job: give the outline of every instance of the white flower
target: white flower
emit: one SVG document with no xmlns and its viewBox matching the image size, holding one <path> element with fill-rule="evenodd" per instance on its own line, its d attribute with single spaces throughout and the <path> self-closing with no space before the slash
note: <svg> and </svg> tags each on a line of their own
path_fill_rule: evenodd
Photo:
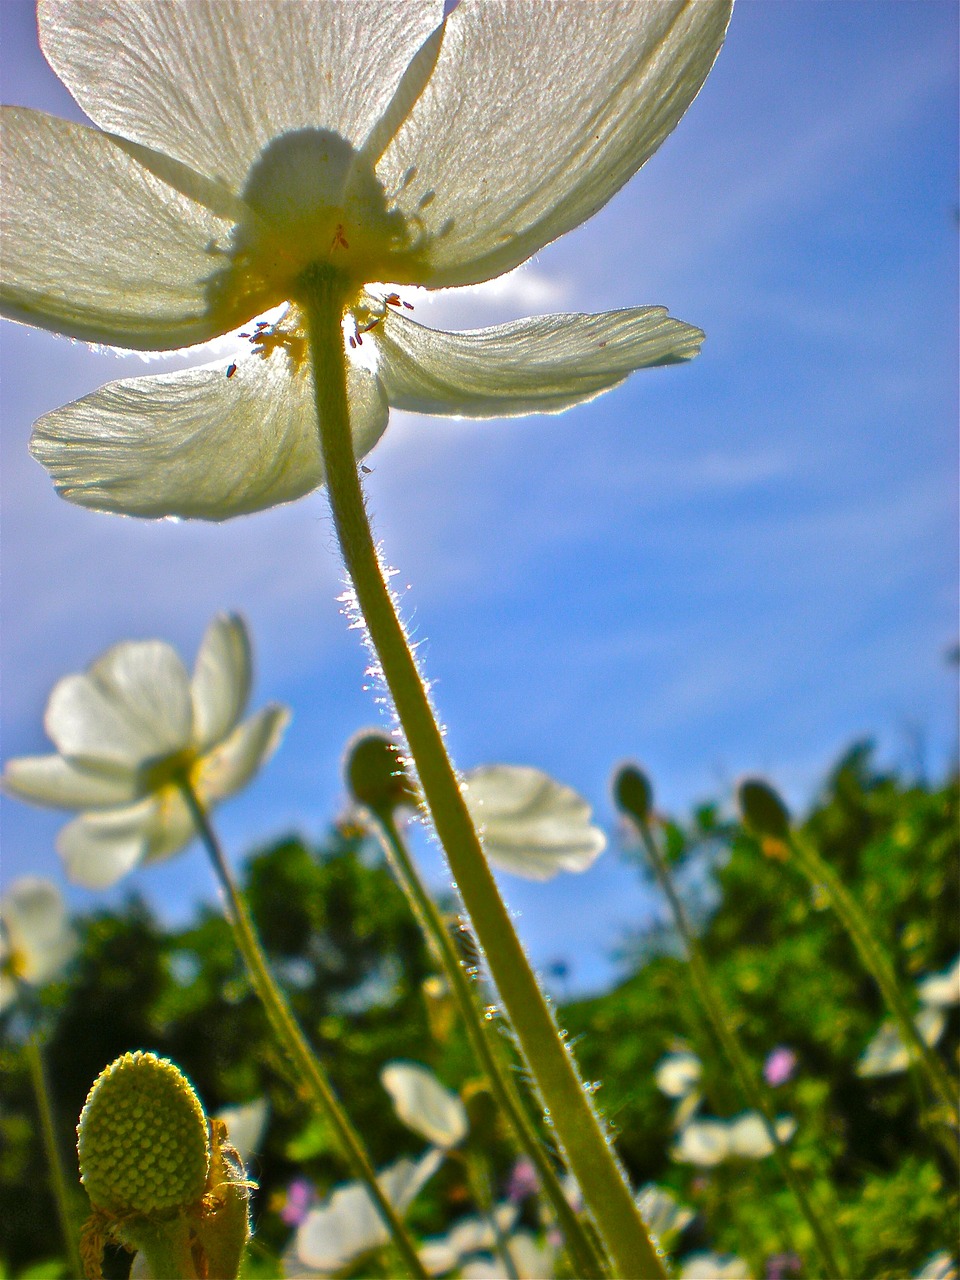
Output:
<svg viewBox="0 0 960 1280">
<path fill-rule="evenodd" d="M 856 1071 L 860 1077 L 875 1077 L 903 1072 L 909 1068 L 911 1056 L 902 1040 L 896 1023 L 891 1020 L 884 1022 L 867 1046 L 857 1064 Z M 946 1016 L 941 1008 L 933 1004 L 921 1009 L 914 1020 L 917 1029 L 925 1043 L 931 1047 L 937 1044 L 946 1026 Z"/>
<path fill-rule="evenodd" d="M 748 1264 L 744 1260 L 732 1255 L 720 1255 L 706 1251 L 689 1255 L 683 1263 L 678 1280 L 750 1280 L 750 1272 Z"/>
<path fill-rule="evenodd" d="M 435 1146 L 446 1149 L 456 1146 L 467 1134 L 469 1125 L 466 1111 L 459 1097 L 444 1087 L 429 1070 L 417 1064 L 397 1061 L 387 1064 L 381 1072 L 381 1082 L 391 1097 L 397 1114 L 401 1122 Z"/>
<path fill-rule="evenodd" d="M 679 1051 L 667 1055 L 658 1063 L 655 1074 L 656 1083 L 661 1092 L 672 1098 L 681 1099 L 697 1089 L 702 1075 L 702 1064 L 694 1053 L 687 1051 Z"/>
<path fill-rule="evenodd" d="M 195 825 L 176 779 L 186 777 L 206 809 L 244 787 L 277 747 L 290 715 L 281 705 L 269 705 L 241 723 L 252 681 L 250 645 L 244 622 L 236 615 L 218 615 L 204 634 L 191 680 L 175 650 L 162 641 L 126 642 L 109 649 L 83 674 L 66 676 L 53 688 L 43 723 L 59 754 L 10 760 L 2 780 L 7 793 L 38 804 L 82 812 L 60 832 L 57 845 L 71 879 L 93 888 L 108 886 L 141 863 L 172 856 L 195 836 Z"/>
<path fill-rule="evenodd" d="M 78 947 L 78 938 L 68 919 L 62 896 L 54 884 L 42 878 L 26 877 L 14 881 L 0 900 L 0 1011 L 15 1000 L 18 981 L 38 987 L 56 977 L 75 955 Z"/>
<path fill-rule="evenodd" d="M 703 334 L 653 306 L 589 315 L 544 316 L 467 334 L 431 331 L 407 318 L 391 285 L 438 288 L 482 282 L 509 271 L 600 209 L 664 141 L 698 92 L 723 40 L 733 0 L 639 0 L 495 5 L 463 0 L 444 22 L 442 0 L 366 0 L 353 4 L 228 0 L 39 0 L 42 51 L 97 129 L 22 108 L 4 108 L 2 315 L 75 337 L 129 349 L 170 350 L 204 342 L 289 303 L 282 320 L 251 332 L 251 354 L 235 362 L 117 382 L 39 420 L 31 446 L 63 496 L 81 505 L 144 516 L 178 515 L 220 519 L 298 498 L 324 480 L 301 310 L 309 272 L 334 272 L 344 300 L 344 338 L 355 343 L 347 388 L 357 457 L 373 448 L 386 426 L 389 405 L 421 412 L 484 417 L 557 411 L 618 384 L 637 368 L 686 360 L 697 354 Z"/>
<path fill-rule="evenodd" d="M 464 798 L 472 817 L 479 828 L 484 849 L 494 865 L 525 878 L 544 881 L 562 871 L 581 872 L 591 866 L 606 844 L 605 834 L 590 822 L 591 807 L 578 793 L 539 770 L 528 766 L 488 765 L 469 771 L 465 776 Z"/>
<path fill-rule="evenodd" d="M 228 1140 L 245 1164 L 259 1151 L 266 1130 L 269 1112 L 269 1103 L 266 1097 L 260 1097 L 248 1103 L 223 1108 L 217 1112 L 215 1118 L 226 1124 Z"/>
<path fill-rule="evenodd" d="M 958 1280 L 958 1270 L 956 1264 L 948 1252 L 941 1252 L 932 1255 L 927 1259 L 921 1270 L 915 1273 L 914 1280 Z"/>
<path fill-rule="evenodd" d="M 505 1245 L 518 1280 L 551 1280 L 554 1275 L 554 1259 L 555 1251 L 548 1242 L 538 1243 L 529 1232 L 517 1231 L 506 1240 Z M 459 1272 L 463 1280 L 504 1280 L 504 1266 L 497 1256 L 479 1256 L 466 1263 Z"/>
<path fill-rule="evenodd" d="M 652 1183 L 648 1183 L 640 1190 L 635 1199 L 647 1227 L 657 1238 L 662 1245 L 667 1246 L 692 1222 L 695 1216 L 694 1211 L 678 1202 L 671 1192 Z"/>
<path fill-rule="evenodd" d="M 497 1243 L 497 1235 L 490 1219 L 476 1216 L 467 1216 L 459 1219 L 445 1237 L 437 1237 L 425 1240 L 419 1252 L 420 1261 L 431 1275 L 453 1270 L 464 1257 L 494 1249 Z M 508 1237 L 514 1226 L 520 1211 L 516 1205 L 502 1202 L 492 1210 L 497 1232 L 502 1237 Z"/>
<path fill-rule="evenodd" d="M 711 1120 L 700 1120 L 689 1123 L 680 1132 L 670 1154 L 674 1160 L 704 1167 L 712 1167 L 732 1158 L 761 1159 L 773 1153 L 774 1147 L 761 1114 L 752 1112 L 745 1112 L 729 1121 Z M 781 1115 L 774 1123 L 776 1133 L 782 1144 L 786 1143 L 795 1133 L 797 1125 L 793 1117 Z"/>
<path fill-rule="evenodd" d="M 339 1186 L 324 1204 L 310 1210 L 297 1231 L 292 1251 L 285 1259 L 285 1271 L 292 1277 L 337 1274 L 348 1262 L 371 1250 L 389 1243 L 389 1233 L 367 1189 L 359 1182 Z M 380 1173 L 377 1180 L 386 1198 L 402 1217 L 417 1194 L 436 1171 L 443 1159 L 441 1152 L 431 1148 L 418 1162 L 403 1158 Z"/>
<path fill-rule="evenodd" d="M 955 1004 L 960 1004 L 960 955 L 942 972 L 929 975 L 917 983 L 917 994 L 922 1004 L 932 1007 L 948 1007 Z"/>
</svg>

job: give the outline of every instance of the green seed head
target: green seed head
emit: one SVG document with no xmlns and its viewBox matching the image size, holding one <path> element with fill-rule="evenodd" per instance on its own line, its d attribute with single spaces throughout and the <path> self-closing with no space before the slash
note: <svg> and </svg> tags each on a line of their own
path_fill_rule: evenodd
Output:
<svg viewBox="0 0 960 1280">
<path fill-rule="evenodd" d="M 78 1150 L 82 1182 L 94 1207 L 115 1214 L 154 1214 L 196 1204 L 205 1193 L 210 1157 L 207 1121 L 197 1095 L 187 1079 L 174 1064 L 149 1052 L 126 1053 L 102 1071 L 90 1090 L 78 1124 Z"/>
<path fill-rule="evenodd" d="M 376 813 L 391 815 L 399 805 L 415 806 L 417 802 L 416 792 L 405 770 L 399 748 L 389 739 L 375 731 L 362 731 L 347 745 L 345 760 L 345 773 L 347 784 L 355 799 Z"/>
</svg>

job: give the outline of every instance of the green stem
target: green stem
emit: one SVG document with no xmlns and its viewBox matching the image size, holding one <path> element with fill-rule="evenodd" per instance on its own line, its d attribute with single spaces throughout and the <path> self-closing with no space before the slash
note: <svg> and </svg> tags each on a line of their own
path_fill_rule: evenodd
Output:
<svg viewBox="0 0 960 1280">
<path fill-rule="evenodd" d="M 69 1262 L 75 1276 L 80 1277 L 84 1274 L 70 1208 L 70 1198 L 67 1180 L 56 1132 L 48 1082 L 41 1049 L 35 1033 L 26 1040 L 25 1051 L 39 1117 L 43 1144 L 47 1160 L 61 1231 Z"/>
<path fill-rule="evenodd" d="M 958 1125 L 957 1088 L 937 1054 L 920 1035 L 908 1004 L 885 952 L 876 939 L 863 910 L 833 870 L 804 836 L 793 831 L 788 840 L 796 864 L 815 890 L 823 893 L 851 938 L 864 965 L 874 979 L 897 1026 L 912 1063 L 923 1075 L 929 1088 L 942 1105 L 947 1121 L 956 1132 Z M 957 1158 L 955 1143 L 951 1143 L 951 1153 Z"/>
<path fill-rule="evenodd" d="M 446 976 L 462 1017 L 473 1052 L 487 1079 L 492 1095 L 514 1129 L 519 1144 L 536 1169 L 541 1185 L 552 1205 L 578 1275 L 585 1280 L 593 1280 L 606 1274 L 603 1263 L 566 1197 L 559 1179 L 523 1103 L 508 1066 L 504 1063 L 499 1038 L 480 1010 L 474 989 L 434 901 L 423 883 L 401 836 L 392 812 L 371 809 L 387 857 Z"/>
<path fill-rule="evenodd" d="M 843 1251 L 831 1227 L 814 1206 L 801 1179 L 794 1168 L 787 1149 L 777 1133 L 775 1116 L 765 1090 L 760 1086 L 753 1067 L 732 1028 L 732 1021 L 713 982 L 701 947 L 674 885 L 668 867 L 657 846 L 645 817 L 631 809 L 630 815 L 638 829 L 646 852 L 670 907 L 687 952 L 691 977 L 702 1006 L 728 1060 L 733 1068 L 743 1095 L 747 1102 L 762 1118 L 782 1174 L 811 1230 L 824 1275 L 834 1280 L 849 1273 L 838 1261 Z"/>
<path fill-rule="evenodd" d="M 333 517 L 340 547 L 370 639 L 379 661 L 416 769 L 426 805 L 502 1001 L 570 1169 L 577 1180 L 619 1275 L 655 1280 L 665 1277 L 664 1265 L 649 1238 L 610 1143 L 523 950 L 486 861 L 415 660 L 383 574 L 367 518 L 351 434 L 342 323 L 349 286 L 329 267 L 314 267 L 301 278 L 298 298 L 307 318 L 321 449 Z"/>
<path fill-rule="evenodd" d="M 490 1188 L 489 1171 L 485 1160 L 477 1154 L 467 1154 L 465 1159 L 468 1182 L 480 1214 L 486 1221 L 491 1231 L 493 1242 L 493 1248 L 503 1268 L 506 1280 L 520 1280 L 510 1251 L 508 1242 L 499 1226 Z"/>
<path fill-rule="evenodd" d="M 277 1037 L 320 1113 L 332 1126 L 355 1178 L 365 1186 L 391 1236 L 409 1274 L 422 1280 L 427 1276 L 403 1222 L 381 1189 L 360 1137 L 350 1121 L 297 1023 L 282 992 L 271 975 L 252 920 L 227 864 L 204 807 L 187 779 L 181 778 L 178 783 L 226 898 L 230 924 L 253 985 Z"/>
</svg>

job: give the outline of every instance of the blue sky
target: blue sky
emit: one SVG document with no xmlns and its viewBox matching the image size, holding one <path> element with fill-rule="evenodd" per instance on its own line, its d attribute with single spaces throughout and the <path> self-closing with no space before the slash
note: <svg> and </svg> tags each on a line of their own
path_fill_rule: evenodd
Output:
<svg viewBox="0 0 960 1280">
<path fill-rule="evenodd" d="M 955 679 L 943 656 L 956 635 L 957 11 L 954 1 L 739 0 L 725 48 L 700 97 L 658 154 L 597 217 L 497 284 L 418 301 L 417 319 L 441 327 L 474 327 L 525 314 L 657 303 L 708 332 L 703 355 L 690 366 L 638 373 L 621 389 L 561 416 L 475 424 L 397 414 L 369 463 L 369 504 L 397 580 L 459 766 L 498 761 L 535 764 L 585 793 L 615 840 L 590 873 L 535 886 L 504 876 L 503 888 L 536 963 L 566 958 L 576 987 L 596 986 L 613 972 L 609 957 L 625 931 L 648 919 L 652 904 L 633 873 L 618 863 L 608 780 L 615 762 L 636 757 L 651 772 L 661 807 L 680 813 L 702 798 L 727 799 L 739 773 L 765 771 L 798 807 L 808 802 L 833 758 L 855 738 L 874 736 L 885 760 L 938 773 L 956 753 Z M 122 638 L 165 637 L 191 661 L 206 622 L 220 608 L 240 609 L 251 624 L 259 666 L 255 700 L 289 702 L 295 718 L 282 749 L 249 791 L 218 812 L 218 826 L 233 856 L 291 829 L 319 837 L 344 804 L 338 759 L 349 735 L 378 720 L 359 642 L 337 610 L 342 578 L 324 495 L 221 526 L 140 522 L 78 510 L 61 501 L 25 446 L 35 417 L 114 378 L 158 368 L 6 323 L 1 332 L 3 758 L 48 750 L 40 719 L 51 684 Z M 3 0 L 2 100 L 83 119 L 38 52 L 30 3 Z M 2 800 L 3 883 L 25 872 L 61 877 L 53 840 L 63 816 Z M 134 886 L 170 919 L 180 919 L 214 888 L 197 850 L 137 874 Z M 447 883 L 437 852 L 420 841 L 434 883 Z M 71 890 L 76 906 L 94 906 L 98 895 Z"/>
</svg>

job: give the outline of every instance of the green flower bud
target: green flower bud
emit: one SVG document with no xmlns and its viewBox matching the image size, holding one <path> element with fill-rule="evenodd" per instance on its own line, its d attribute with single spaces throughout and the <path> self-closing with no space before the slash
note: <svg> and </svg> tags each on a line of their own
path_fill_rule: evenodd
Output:
<svg viewBox="0 0 960 1280">
<path fill-rule="evenodd" d="M 765 782 L 755 779 L 749 779 L 742 782 L 738 789 L 738 800 L 744 824 L 752 834 L 761 837 L 769 837 L 779 841 L 787 841 L 790 829 L 790 817 L 788 809 L 777 793 Z"/>
<path fill-rule="evenodd" d="M 126 1053 L 102 1071 L 90 1090 L 77 1127 L 81 1180 L 95 1209 L 112 1214 L 155 1214 L 197 1204 L 205 1193 L 210 1161 L 208 1126 L 201 1104 L 188 1080 L 174 1064 L 149 1052 Z"/>
<path fill-rule="evenodd" d="M 375 731 L 363 731 L 348 744 L 345 760 L 345 778 L 349 789 L 354 798 L 374 812 L 390 814 L 401 805 L 415 806 L 418 802 L 416 791 L 405 771 L 398 747 L 390 739 Z"/>
<path fill-rule="evenodd" d="M 653 802 L 652 787 L 645 774 L 637 766 L 626 765 L 615 775 L 613 787 L 614 799 L 619 809 L 633 817 L 639 822 L 645 823 L 649 819 Z"/>
</svg>

